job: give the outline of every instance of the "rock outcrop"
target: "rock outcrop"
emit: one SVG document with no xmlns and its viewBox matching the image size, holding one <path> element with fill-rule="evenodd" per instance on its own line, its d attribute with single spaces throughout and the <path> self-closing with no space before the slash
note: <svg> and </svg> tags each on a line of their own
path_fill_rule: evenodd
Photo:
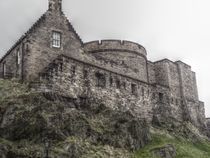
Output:
<svg viewBox="0 0 210 158">
<path fill-rule="evenodd" d="M 135 117 L 129 112 L 114 111 L 102 104 L 97 100 L 92 99 L 90 104 L 84 104 L 76 100 L 59 96 L 55 100 L 55 95 L 53 96 L 40 93 L 32 93 L 26 90 L 18 95 L 7 95 L 0 103 L 1 111 L 0 118 L 1 122 L 0 127 L 0 136 L 4 145 L 0 147 L 1 153 L 8 158 L 10 154 L 14 157 L 31 157 L 36 158 L 44 155 L 46 150 L 44 143 L 46 141 L 50 144 L 49 149 L 49 154 L 52 157 L 84 157 L 91 154 L 93 156 L 95 151 L 100 152 L 97 154 L 102 154 L 106 152 L 110 152 L 110 157 L 118 157 L 122 150 L 125 156 L 129 151 L 133 151 L 139 149 L 149 142 L 150 138 L 149 133 L 149 127 L 146 122 Z"/>
<path fill-rule="evenodd" d="M 153 151 L 152 152 L 156 155 L 162 158 L 174 158 L 176 155 L 176 150 L 174 146 L 170 144 L 168 144 L 163 147 L 153 149 Z"/>
</svg>

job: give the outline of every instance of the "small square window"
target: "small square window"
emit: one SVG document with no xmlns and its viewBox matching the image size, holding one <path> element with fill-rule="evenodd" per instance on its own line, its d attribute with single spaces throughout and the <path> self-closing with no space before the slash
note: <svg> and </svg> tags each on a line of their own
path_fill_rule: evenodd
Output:
<svg viewBox="0 0 210 158">
<path fill-rule="evenodd" d="M 133 95 L 137 95 L 137 85 L 135 84 L 131 84 L 131 91 Z"/>
<path fill-rule="evenodd" d="M 52 42 L 52 46 L 56 48 L 60 48 L 61 46 L 61 33 L 54 31 L 53 32 L 52 37 L 53 35 L 52 39 L 53 37 Z"/>
</svg>

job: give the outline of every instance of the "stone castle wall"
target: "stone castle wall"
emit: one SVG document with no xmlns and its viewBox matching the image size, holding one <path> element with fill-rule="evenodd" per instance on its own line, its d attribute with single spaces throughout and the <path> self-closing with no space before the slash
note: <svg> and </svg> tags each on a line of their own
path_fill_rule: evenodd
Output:
<svg viewBox="0 0 210 158">
<path fill-rule="evenodd" d="M 147 65 L 148 77 L 148 83 L 151 84 L 156 84 L 157 83 L 156 79 L 155 64 L 153 62 L 149 61 L 147 61 Z"/>
<path fill-rule="evenodd" d="M 3 63 L 6 63 L 7 72 L 12 75 L 9 77 L 15 77 L 27 82 L 37 82 L 38 86 L 34 85 L 35 89 L 46 92 L 57 92 L 64 96 L 75 99 L 87 100 L 93 98 L 100 100 L 101 103 L 117 108 L 130 109 L 139 117 L 151 121 L 154 116 L 161 120 L 161 118 L 167 118 L 171 117 L 179 121 L 190 120 L 197 126 L 201 125 L 205 116 L 203 103 L 199 101 L 197 89 L 195 73 L 191 71 L 191 67 L 181 61 L 173 62 L 167 59 L 155 62 L 148 61 L 145 48 L 136 43 L 127 41 L 111 40 L 94 41 L 87 43 L 83 43 L 79 36 L 61 10 L 61 1 L 50 0 L 49 9 L 32 27 L 8 52 L 0 61 L 0 74 L 3 69 Z M 61 48 L 52 47 L 52 32 L 54 31 L 61 33 Z M 20 50 L 21 64 L 17 67 L 17 50 Z"/>
<path fill-rule="evenodd" d="M 181 122 L 186 119 L 182 116 L 188 112 L 190 121 L 194 123 L 198 127 L 202 126 L 202 122 L 205 118 L 204 111 L 204 106 L 199 102 L 186 102 L 180 98 L 172 95 L 169 87 L 151 84 L 120 74 L 102 67 L 75 59 L 71 57 L 61 56 L 53 61 L 40 75 L 40 82 L 31 84 L 34 90 L 44 92 L 57 93 L 66 97 L 87 103 L 94 99 L 100 100 L 98 102 L 114 109 L 129 110 L 133 112 L 137 116 L 150 122 L 153 120 L 154 116 L 159 120 L 174 119 Z"/>
<path fill-rule="evenodd" d="M 116 72 L 118 72 L 122 74 L 126 74 L 126 75 L 143 81 L 146 82 L 148 81 L 147 66 L 147 61 L 146 52 L 145 48 L 138 44 L 129 41 L 109 40 L 102 40 L 101 42 L 97 41 L 90 42 L 84 44 L 84 48 L 85 52 L 89 53 L 94 59 L 92 62 L 96 63 L 97 65 L 101 65 L 106 68 Z"/>
<path fill-rule="evenodd" d="M 22 78 L 22 73 L 23 69 L 21 68 L 23 68 L 23 64 L 22 60 L 24 59 L 22 59 L 24 52 L 25 54 L 25 47 L 24 42 L 22 42 L 18 44 L 11 50 L 10 51 L 10 55 L 7 56 L 7 58 L 2 58 L 0 62 L 0 76 L 3 77 L 3 73 L 5 74 L 5 78 L 15 77 Z M 17 51 L 18 53 L 19 51 L 20 63 L 18 63 L 18 55 Z M 5 65 L 6 72 L 4 72 L 4 68 L 3 68 Z"/>
<path fill-rule="evenodd" d="M 85 43 L 84 47 L 86 52 L 91 52 L 91 53 L 104 51 L 108 50 L 115 50 L 131 52 L 141 55 L 146 57 L 147 55 L 145 48 L 142 46 L 140 44 L 129 41 L 113 40 L 103 40 L 99 41 L 94 41 L 86 43 Z"/>
<path fill-rule="evenodd" d="M 180 73 L 180 80 L 181 80 L 180 82 L 182 90 L 182 93 L 185 98 L 189 100 L 197 100 L 199 99 L 198 96 L 196 80 L 195 73 L 191 71 L 191 67 L 188 65 L 180 61 L 177 62 Z"/>
<path fill-rule="evenodd" d="M 32 87 L 37 87 L 36 91 L 38 90 L 47 92 L 58 93 L 64 96 L 74 99 L 78 99 L 87 100 L 96 99 L 100 100 L 100 104 L 103 104 L 110 107 L 114 109 L 130 110 L 136 115 L 141 118 L 151 122 L 153 114 L 153 110 L 155 103 L 161 101 L 162 102 L 166 102 L 166 97 L 169 89 L 162 87 L 157 89 L 151 85 L 141 81 L 134 78 L 128 77 L 101 67 L 70 58 L 71 57 L 61 56 L 60 58 L 51 63 L 49 67 L 44 70 L 40 75 L 40 83 Z M 161 93 L 163 98 L 159 98 L 159 93 Z"/>
</svg>

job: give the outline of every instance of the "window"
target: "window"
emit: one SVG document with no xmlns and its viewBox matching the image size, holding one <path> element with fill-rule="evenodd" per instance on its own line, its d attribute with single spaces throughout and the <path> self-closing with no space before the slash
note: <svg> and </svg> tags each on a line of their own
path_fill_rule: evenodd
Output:
<svg viewBox="0 0 210 158">
<path fill-rule="evenodd" d="M 88 75 L 88 71 L 86 69 L 85 71 L 84 69 L 83 74 L 84 79 L 87 79 Z"/>
<path fill-rule="evenodd" d="M 126 82 L 123 82 L 122 85 L 125 90 L 126 88 Z"/>
<path fill-rule="evenodd" d="M 144 90 L 143 86 L 141 90 L 142 92 L 142 96 L 143 98 L 145 94 L 143 93 L 145 93 Z"/>
<path fill-rule="evenodd" d="M 60 71 L 63 72 L 63 63 L 60 63 L 59 67 L 60 65 Z"/>
<path fill-rule="evenodd" d="M 159 101 L 162 102 L 163 102 L 163 93 L 159 93 Z"/>
<path fill-rule="evenodd" d="M 131 91 L 133 95 L 137 95 L 137 85 L 135 84 L 131 84 Z"/>
<path fill-rule="evenodd" d="M 184 100 L 181 100 L 181 104 L 184 105 L 185 104 Z"/>
<path fill-rule="evenodd" d="M 113 79 L 114 78 L 110 77 L 110 86 L 113 86 Z"/>
<path fill-rule="evenodd" d="M 76 72 L 76 66 L 72 66 L 71 69 L 72 76 L 75 76 Z"/>
<path fill-rule="evenodd" d="M 156 94 L 154 93 L 152 93 L 152 100 L 156 99 Z"/>
<path fill-rule="evenodd" d="M 17 61 L 17 65 L 20 65 L 21 58 L 19 48 L 16 53 Z"/>
<path fill-rule="evenodd" d="M 3 65 L 3 75 L 5 78 L 6 74 L 6 62 L 4 62 Z"/>
<path fill-rule="evenodd" d="M 58 76 L 58 65 L 56 65 L 55 68 L 55 75 Z"/>
<path fill-rule="evenodd" d="M 174 100 L 175 99 L 171 98 L 171 104 L 174 104 Z"/>
<path fill-rule="evenodd" d="M 120 81 L 118 78 L 116 81 L 116 88 L 119 89 L 121 88 Z"/>
<path fill-rule="evenodd" d="M 61 46 L 61 33 L 53 31 L 53 35 L 52 39 L 53 37 L 52 42 L 52 46 L 58 48 L 62 47 Z"/>
<path fill-rule="evenodd" d="M 96 73 L 96 79 L 97 77 L 96 85 L 99 87 L 105 88 L 106 86 L 106 80 L 105 75 L 100 73 Z"/>
</svg>

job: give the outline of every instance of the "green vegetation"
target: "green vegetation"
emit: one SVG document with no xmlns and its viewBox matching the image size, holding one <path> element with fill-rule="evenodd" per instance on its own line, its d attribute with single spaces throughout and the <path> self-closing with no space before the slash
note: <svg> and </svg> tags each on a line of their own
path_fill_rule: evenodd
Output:
<svg viewBox="0 0 210 158">
<path fill-rule="evenodd" d="M 164 132 L 160 133 L 158 130 L 152 132 L 152 141 L 144 147 L 138 151 L 133 154 L 132 158 L 160 158 L 156 156 L 151 152 L 152 149 L 162 147 L 168 144 L 171 144 L 175 146 L 176 150 L 176 155 L 178 155 L 174 158 L 210 158 L 210 142 L 209 142 L 205 139 L 201 138 L 200 140 L 194 139 L 196 140 L 191 140 L 184 138 L 181 137 L 177 135 L 178 136 L 173 135 L 173 136 L 168 133 Z"/>
<path fill-rule="evenodd" d="M 29 92 L 28 86 L 24 84 L 22 84 L 14 80 L 4 80 L 0 79 L 0 101 L 2 101 L 8 98 L 12 98 L 12 97 L 14 98 L 27 93 Z"/>
</svg>

